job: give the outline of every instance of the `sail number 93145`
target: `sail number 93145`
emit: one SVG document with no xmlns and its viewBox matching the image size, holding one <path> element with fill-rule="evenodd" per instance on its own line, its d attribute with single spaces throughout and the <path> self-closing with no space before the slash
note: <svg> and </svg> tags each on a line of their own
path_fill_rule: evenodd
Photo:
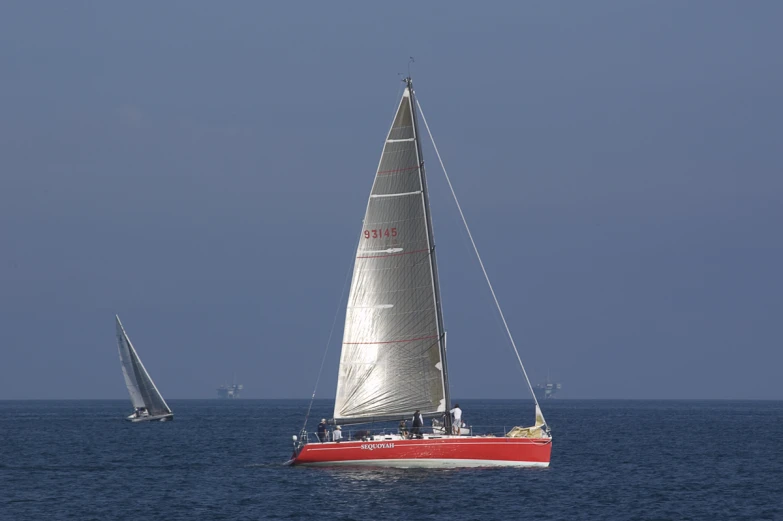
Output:
<svg viewBox="0 0 783 521">
<path fill-rule="evenodd" d="M 398 234 L 396 226 L 395 228 L 377 229 L 364 230 L 363 234 L 365 239 L 375 238 L 392 237 L 396 237 Z"/>
</svg>

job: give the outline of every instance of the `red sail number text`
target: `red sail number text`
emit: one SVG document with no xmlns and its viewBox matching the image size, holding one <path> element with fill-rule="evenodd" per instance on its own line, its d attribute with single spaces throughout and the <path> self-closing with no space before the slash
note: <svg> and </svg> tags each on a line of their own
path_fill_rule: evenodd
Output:
<svg viewBox="0 0 783 521">
<path fill-rule="evenodd" d="M 398 234 L 396 226 L 395 228 L 377 229 L 368 230 L 364 230 L 363 234 L 365 239 L 375 238 L 392 237 L 396 237 Z"/>
</svg>

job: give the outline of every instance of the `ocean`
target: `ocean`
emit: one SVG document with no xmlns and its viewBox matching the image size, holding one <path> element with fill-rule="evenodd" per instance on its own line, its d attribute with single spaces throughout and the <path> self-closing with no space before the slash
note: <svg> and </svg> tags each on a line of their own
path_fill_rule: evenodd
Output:
<svg viewBox="0 0 783 521">
<path fill-rule="evenodd" d="M 542 405 L 554 438 L 551 465 L 548 469 L 406 469 L 306 468 L 282 466 L 292 452 L 291 436 L 301 430 L 307 400 L 252 400 L 169 400 L 176 417 L 173 422 L 132 424 L 122 419 L 131 412 L 129 401 L 0 401 L 0 521 L 67 520 L 244 520 L 279 519 L 447 521 L 531 519 L 536 520 L 783 520 L 783 401 L 627 401 L 549 400 Z M 473 425 L 511 426 L 533 418 L 530 402 L 506 400 L 460 400 L 466 421 Z M 330 417 L 332 401 L 315 402 L 309 425 L 312 431 L 321 417 Z"/>
</svg>

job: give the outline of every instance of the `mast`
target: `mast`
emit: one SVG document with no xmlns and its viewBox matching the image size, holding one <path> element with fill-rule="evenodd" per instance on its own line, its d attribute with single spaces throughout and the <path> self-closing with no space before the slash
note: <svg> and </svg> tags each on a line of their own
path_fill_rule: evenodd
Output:
<svg viewBox="0 0 783 521">
<path fill-rule="evenodd" d="M 429 257 L 431 265 L 434 295 L 437 314 L 438 341 L 441 354 L 442 370 L 444 385 L 446 411 L 445 412 L 445 432 L 450 433 L 452 429 L 451 418 L 449 411 L 451 407 L 447 363 L 445 335 L 445 327 L 443 318 L 441 297 L 435 250 L 434 236 L 429 198 L 422 150 L 418 126 L 415 94 L 412 83 L 412 79 L 409 75 L 405 80 L 410 96 L 413 127 L 417 154 L 419 161 L 419 171 L 423 194 L 424 204 L 424 210 L 426 217 L 428 238 L 430 249 Z"/>
</svg>

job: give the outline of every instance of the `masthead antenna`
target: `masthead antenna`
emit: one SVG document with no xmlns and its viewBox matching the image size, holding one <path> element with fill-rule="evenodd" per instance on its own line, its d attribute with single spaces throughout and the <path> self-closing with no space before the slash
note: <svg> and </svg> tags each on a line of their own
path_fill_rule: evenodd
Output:
<svg viewBox="0 0 783 521">
<path fill-rule="evenodd" d="M 415 63 L 414 57 L 410 56 L 409 58 L 408 67 L 408 78 L 412 77 L 411 76 L 410 68 L 411 64 L 411 63 Z"/>
</svg>

